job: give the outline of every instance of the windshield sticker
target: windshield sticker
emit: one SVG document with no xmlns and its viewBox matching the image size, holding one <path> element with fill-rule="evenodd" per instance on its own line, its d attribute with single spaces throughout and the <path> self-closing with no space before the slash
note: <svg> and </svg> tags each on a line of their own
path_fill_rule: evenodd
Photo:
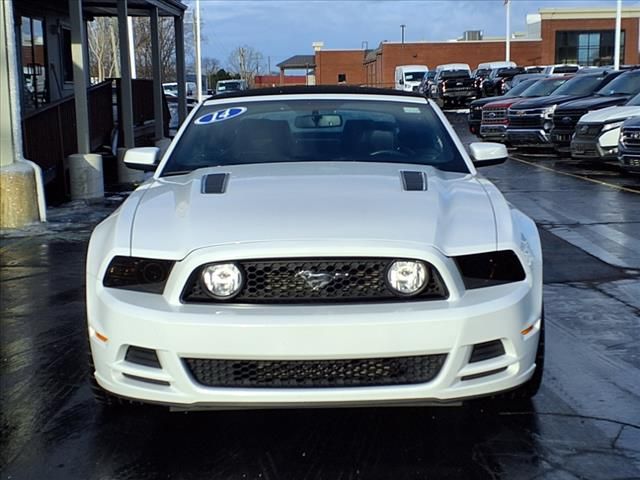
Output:
<svg viewBox="0 0 640 480">
<path fill-rule="evenodd" d="M 247 107 L 233 107 L 206 114 L 196 119 L 194 123 L 198 125 L 206 125 L 223 121 L 231 119 L 239 116 L 243 114 L 247 111 Z"/>
<path fill-rule="evenodd" d="M 420 108 L 416 107 L 403 107 L 404 112 L 406 113 L 419 114 L 420 112 Z"/>
</svg>

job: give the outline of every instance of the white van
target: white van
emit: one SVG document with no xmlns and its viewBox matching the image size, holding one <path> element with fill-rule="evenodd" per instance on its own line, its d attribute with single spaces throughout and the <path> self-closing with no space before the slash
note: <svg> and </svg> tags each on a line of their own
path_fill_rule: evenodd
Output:
<svg viewBox="0 0 640 480">
<path fill-rule="evenodd" d="M 395 89 L 405 91 L 417 91 L 420 84 L 424 76 L 428 73 L 429 69 L 426 65 L 402 65 L 395 68 Z"/>
<path fill-rule="evenodd" d="M 517 66 L 515 62 L 511 61 L 494 61 L 492 62 L 487 62 L 478 64 L 477 70 L 488 70 L 488 71 L 499 68 L 512 68 Z"/>
</svg>

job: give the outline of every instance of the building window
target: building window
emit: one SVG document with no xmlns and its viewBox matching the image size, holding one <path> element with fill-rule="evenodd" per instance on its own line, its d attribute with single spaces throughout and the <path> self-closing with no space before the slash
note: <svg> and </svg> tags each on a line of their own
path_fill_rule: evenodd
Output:
<svg viewBox="0 0 640 480">
<path fill-rule="evenodd" d="M 71 46 L 71 30 L 67 28 L 61 28 L 61 55 L 63 74 L 63 82 L 73 82 L 73 66 Z"/>
<path fill-rule="evenodd" d="M 20 40 L 21 48 L 22 84 L 24 95 L 24 106 L 25 110 L 29 110 L 37 108 L 48 102 L 48 89 L 47 80 L 46 57 L 44 39 L 44 28 L 43 21 L 40 19 L 22 16 L 21 19 Z"/>
<path fill-rule="evenodd" d="M 612 29 L 607 31 L 562 31 L 556 32 L 556 46 L 555 59 L 556 63 L 564 63 L 579 64 L 583 66 L 600 66 L 613 65 L 613 61 L 615 33 Z M 625 32 L 621 31 L 621 40 L 620 63 L 624 63 L 624 46 Z"/>
<path fill-rule="evenodd" d="M 346 74 L 344 73 L 339 73 L 338 76 L 338 83 L 346 83 L 347 79 Z"/>
</svg>

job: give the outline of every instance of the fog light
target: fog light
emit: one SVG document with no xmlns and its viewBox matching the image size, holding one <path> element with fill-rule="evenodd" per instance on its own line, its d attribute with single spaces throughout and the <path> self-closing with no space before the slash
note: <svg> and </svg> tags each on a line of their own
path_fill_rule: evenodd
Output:
<svg viewBox="0 0 640 480">
<path fill-rule="evenodd" d="M 244 281 L 243 275 L 240 269 L 234 263 L 227 263 L 225 264 L 216 264 L 205 266 L 202 271 L 201 277 L 202 283 L 208 294 L 217 299 L 230 299 L 239 293 L 243 285 Z"/>
<path fill-rule="evenodd" d="M 550 121 L 545 121 L 543 125 L 544 130 L 547 131 L 551 130 L 552 126 L 553 128 L 553 123 Z"/>
<path fill-rule="evenodd" d="M 429 279 L 429 274 L 424 262 L 399 260 L 392 263 L 387 272 L 387 282 L 389 287 L 396 293 L 400 295 L 414 295 L 424 289 Z"/>
</svg>

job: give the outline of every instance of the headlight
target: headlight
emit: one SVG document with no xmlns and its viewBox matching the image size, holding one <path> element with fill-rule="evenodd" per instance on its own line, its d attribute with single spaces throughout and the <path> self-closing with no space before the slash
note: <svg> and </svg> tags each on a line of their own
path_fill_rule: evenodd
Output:
<svg viewBox="0 0 640 480">
<path fill-rule="evenodd" d="M 201 277 L 202 283 L 208 294 L 217 299 L 230 299 L 239 293 L 244 283 L 244 278 L 242 272 L 239 267 L 232 263 L 225 263 L 223 264 L 214 264 L 205 266 L 202 270 Z"/>
<path fill-rule="evenodd" d="M 513 251 L 508 250 L 506 251 L 499 251 L 454 257 L 460 271 L 466 289 L 471 289 L 480 288 L 525 280 L 526 275 L 521 262 Z M 527 245 L 527 253 L 524 255 L 531 255 Z"/>
<path fill-rule="evenodd" d="M 122 256 L 116 256 L 111 261 L 104 276 L 103 283 L 104 287 L 116 288 L 154 293 L 162 293 L 170 272 L 175 261 Z"/>
<path fill-rule="evenodd" d="M 552 116 L 557 106 L 557 104 L 555 104 L 551 106 L 544 109 L 543 110 L 542 112 L 544 117 L 548 119 L 550 119 Z"/>
<path fill-rule="evenodd" d="M 624 122 L 622 121 L 616 121 L 618 122 L 608 123 L 607 123 L 603 126 L 601 131 L 604 132 L 608 131 L 621 127 Z"/>
<path fill-rule="evenodd" d="M 394 292 L 400 295 L 413 295 L 419 293 L 427 285 L 429 278 L 429 274 L 426 266 L 423 262 L 404 260 L 397 260 L 390 265 L 387 271 L 387 284 Z"/>
</svg>

